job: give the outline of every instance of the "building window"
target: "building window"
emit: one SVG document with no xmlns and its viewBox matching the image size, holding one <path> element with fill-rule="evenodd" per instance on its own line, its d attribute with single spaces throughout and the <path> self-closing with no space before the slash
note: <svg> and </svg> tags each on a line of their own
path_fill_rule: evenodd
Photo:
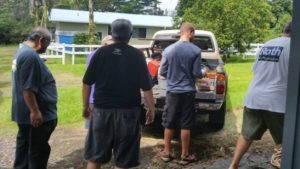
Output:
<svg viewBox="0 0 300 169">
<path fill-rule="evenodd" d="M 108 25 L 108 33 L 106 34 L 111 35 L 111 25 Z"/>
<path fill-rule="evenodd" d="M 133 28 L 133 30 L 132 37 L 135 38 L 146 38 L 146 28 Z"/>
<path fill-rule="evenodd" d="M 102 32 L 97 32 L 96 35 L 97 39 L 101 41 L 102 39 Z"/>
</svg>

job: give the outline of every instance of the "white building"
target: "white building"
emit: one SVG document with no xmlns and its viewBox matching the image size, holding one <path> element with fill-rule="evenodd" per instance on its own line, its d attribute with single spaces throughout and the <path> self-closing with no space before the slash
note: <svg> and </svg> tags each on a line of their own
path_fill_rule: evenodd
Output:
<svg viewBox="0 0 300 169">
<path fill-rule="evenodd" d="M 95 32 L 100 40 L 111 32 L 110 24 L 115 20 L 121 18 L 130 20 L 133 26 L 133 33 L 132 38 L 129 44 L 149 44 L 149 41 L 139 40 L 139 38 L 151 38 L 156 31 L 164 29 L 168 29 L 172 28 L 172 17 L 166 16 L 143 15 L 133 14 L 118 13 L 106 12 L 94 12 L 94 21 L 96 25 Z M 77 33 L 83 32 L 87 32 L 88 28 L 89 20 L 89 12 L 87 11 L 74 10 L 58 9 L 52 9 L 49 16 L 49 21 L 55 24 L 55 37 L 57 42 L 61 43 L 65 43 L 69 44 L 73 42 L 73 36 Z"/>
</svg>

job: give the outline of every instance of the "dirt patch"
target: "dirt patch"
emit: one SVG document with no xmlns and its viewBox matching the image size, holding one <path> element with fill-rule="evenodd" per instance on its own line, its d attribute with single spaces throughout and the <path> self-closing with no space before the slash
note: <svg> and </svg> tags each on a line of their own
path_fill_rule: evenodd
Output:
<svg viewBox="0 0 300 169">
<path fill-rule="evenodd" d="M 200 160 L 196 163 L 190 165 L 185 168 L 196 168 L 194 169 L 210 168 L 214 165 L 214 169 L 221 168 L 229 165 L 235 146 L 236 140 L 238 136 L 238 133 L 229 133 L 225 130 L 217 132 L 204 133 L 200 132 L 192 139 L 192 150 Z M 86 129 L 75 127 L 58 127 L 52 135 L 50 142 L 52 149 L 51 155 L 49 161 L 49 169 L 78 169 L 85 168 L 85 163 L 83 159 L 83 150 L 86 133 Z M 160 169 L 164 168 L 169 169 L 183 168 L 178 165 L 176 160 L 170 163 L 162 163 L 157 155 L 163 146 L 163 140 L 161 135 L 152 136 L 148 132 L 150 131 L 145 131 L 141 143 L 141 165 L 136 168 L 147 169 Z M 259 161 L 248 165 L 268 166 L 266 168 L 271 165 L 267 165 L 270 156 L 273 151 L 274 145 L 269 133 L 266 133 L 262 140 L 254 143 L 251 149 L 245 158 L 247 161 L 242 163 L 249 164 L 249 159 L 253 161 Z M 0 139 L 0 168 L 12 168 L 12 163 L 14 158 L 15 144 L 15 138 L 16 130 L 2 135 Z M 180 149 L 180 144 L 177 138 L 172 144 L 174 144 L 174 152 L 177 157 L 179 157 Z M 111 162 L 103 166 L 104 169 L 110 169 L 114 164 Z"/>
</svg>

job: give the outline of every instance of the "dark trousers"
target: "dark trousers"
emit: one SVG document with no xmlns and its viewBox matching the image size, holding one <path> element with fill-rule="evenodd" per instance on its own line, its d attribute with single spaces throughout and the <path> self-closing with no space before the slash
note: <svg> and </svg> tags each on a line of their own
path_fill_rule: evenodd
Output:
<svg viewBox="0 0 300 169">
<path fill-rule="evenodd" d="M 51 121 L 45 122 L 39 127 L 35 128 L 28 124 L 18 124 L 19 129 L 16 140 L 16 149 L 14 165 L 14 169 L 46 169 L 51 149 L 50 145 L 48 143 L 49 139 L 57 124 L 57 120 L 53 120 Z"/>
</svg>

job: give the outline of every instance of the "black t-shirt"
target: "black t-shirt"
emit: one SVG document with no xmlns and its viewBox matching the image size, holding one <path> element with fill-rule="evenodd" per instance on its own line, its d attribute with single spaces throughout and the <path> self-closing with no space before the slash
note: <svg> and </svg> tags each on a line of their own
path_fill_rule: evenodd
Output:
<svg viewBox="0 0 300 169">
<path fill-rule="evenodd" d="M 123 43 L 117 43 L 104 47 L 100 48 L 94 55 L 86 72 L 83 78 L 83 83 L 89 85 L 95 84 L 94 101 L 95 107 L 102 108 L 131 108 L 135 107 L 140 106 L 141 102 L 141 96 L 140 89 L 146 91 L 151 89 L 152 87 L 151 79 L 147 68 L 145 58 L 141 51 L 133 47 Z"/>
</svg>

